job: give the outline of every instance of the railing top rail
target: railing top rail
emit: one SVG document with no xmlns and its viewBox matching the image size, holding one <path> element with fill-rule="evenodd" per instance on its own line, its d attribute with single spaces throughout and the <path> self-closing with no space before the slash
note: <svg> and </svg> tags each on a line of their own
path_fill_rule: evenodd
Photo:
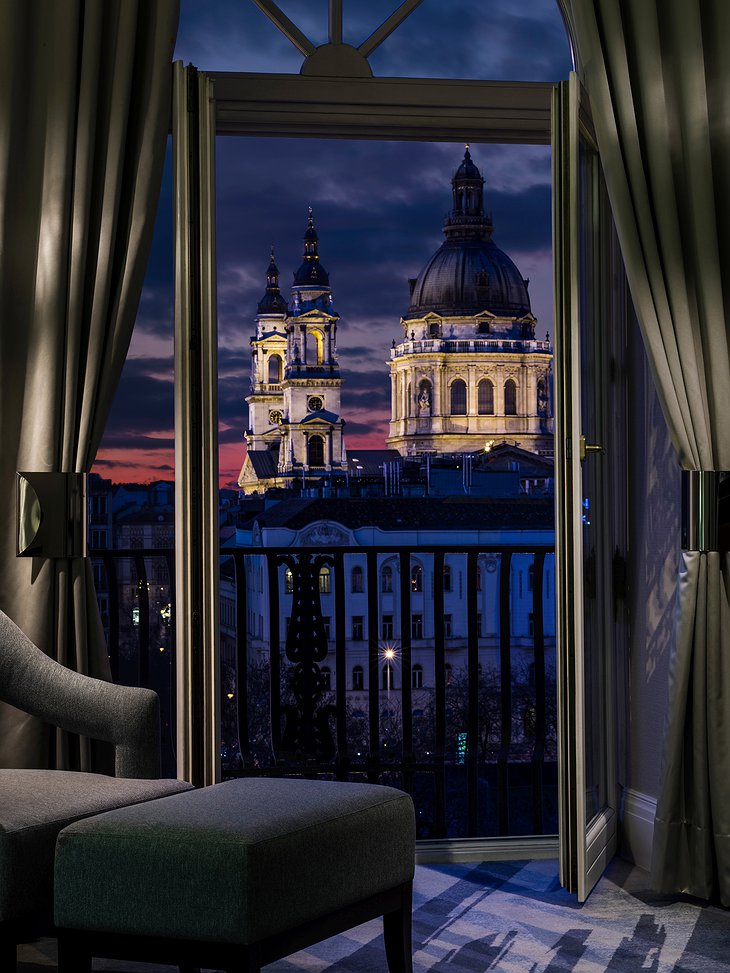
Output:
<svg viewBox="0 0 730 973">
<path fill-rule="evenodd" d="M 555 553 L 555 543 L 504 544 L 491 542 L 463 544 L 448 542 L 440 543 L 355 545 L 323 544 L 304 546 L 266 546 L 226 545 L 221 547 L 220 552 L 221 557 L 236 553 L 254 555 L 305 554 L 326 553 L 365 554 L 371 551 L 381 554 L 408 552 L 417 553 L 431 553 L 437 551 L 443 551 L 447 553 L 467 553 L 474 552 L 486 554 L 519 553 Z M 88 556 L 92 558 L 106 558 L 165 557 L 174 554 L 174 547 L 160 548 L 106 548 L 89 550 Z"/>
</svg>

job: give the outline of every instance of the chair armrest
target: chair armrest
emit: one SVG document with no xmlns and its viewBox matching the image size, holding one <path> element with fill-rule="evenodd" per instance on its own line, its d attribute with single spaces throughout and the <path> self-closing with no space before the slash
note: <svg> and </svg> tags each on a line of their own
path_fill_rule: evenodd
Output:
<svg viewBox="0 0 730 973">
<path fill-rule="evenodd" d="M 0 611 L 0 699 L 30 714 L 66 730 L 115 744 L 115 773 L 117 777 L 158 778 L 160 773 L 160 734 L 159 701 L 156 693 L 148 689 L 120 686 L 74 672 L 45 655 L 4 613 Z"/>
</svg>

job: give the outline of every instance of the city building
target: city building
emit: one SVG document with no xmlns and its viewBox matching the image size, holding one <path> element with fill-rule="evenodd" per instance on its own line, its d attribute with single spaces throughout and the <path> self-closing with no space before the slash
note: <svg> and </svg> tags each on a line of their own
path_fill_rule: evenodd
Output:
<svg viewBox="0 0 730 973">
<path fill-rule="evenodd" d="M 536 319 L 531 312 L 528 284 L 508 255 L 494 243 L 492 217 L 484 210 L 484 180 L 468 149 L 452 180 L 452 208 L 443 225 L 446 240 L 410 284 L 410 305 L 401 319 L 403 338 L 391 348 L 392 414 L 388 444 L 403 454 L 471 452 L 489 442 L 508 441 L 536 453 L 552 456 L 552 352 L 549 340 L 535 339 Z"/>
<path fill-rule="evenodd" d="M 290 484 L 297 474 L 318 477 L 346 469 L 344 421 L 340 415 L 340 391 L 342 383 L 337 357 L 336 339 L 339 316 L 334 308 L 329 276 L 321 262 L 318 251 L 318 238 L 311 208 L 304 238 L 303 262 L 295 274 L 289 304 L 282 297 L 279 284 L 279 271 L 272 252 L 267 274 L 266 291 L 258 305 L 255 336 L 251 340 L 252 367 L 251 390 L 246 400 L 249 408 L 249 428 L 246 434 L 247 453 L 239 479 L 239 486 L 247 493 Z"/>
</svg>

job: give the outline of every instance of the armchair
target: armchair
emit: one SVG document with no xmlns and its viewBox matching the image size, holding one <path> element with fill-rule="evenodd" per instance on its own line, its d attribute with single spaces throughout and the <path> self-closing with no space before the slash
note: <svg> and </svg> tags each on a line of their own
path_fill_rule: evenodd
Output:
<svg viewBox="0 0 730 973">
<path fill-rule="evenodd" d="M 0 612 L 0 700 L 67 730 L 115 745 L 115 777 L 58 770 L 0 769 L 0 970 L 14 970 L 16 946 L 52 929 L 53 870 L 56 835 L 70 823 L 101 812 L 144 802 L 191 788 L 185 781 L 159 780 L 160 764 L 159 700 L 153 691 L 116 685 L 75 673 L 44 655 L 4 613 Z"/>
</svg>

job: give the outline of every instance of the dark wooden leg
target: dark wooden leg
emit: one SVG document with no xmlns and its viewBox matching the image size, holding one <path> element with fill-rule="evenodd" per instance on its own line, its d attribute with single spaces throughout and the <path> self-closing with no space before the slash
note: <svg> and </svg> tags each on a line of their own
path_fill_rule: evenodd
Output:
<svg viewBox="0 0 730 973">
<path fill-rule="evenodd" d="M 92 965 L 92 955 L 84 945 L 82 938 L 66 932 L 58 935 L 58 973 L 91 973 Z"/>
<path fill-rule="evenodd" d="M 236 967 L 232 966 L 225 973 L 261 973 L 262 964 L 261 961 L 261 951 L 258 944 L 255 943 L 244 947 L 240 963 Z"/>
<path fill-rule="evenodd" d="M 0 970 L 6 970 L 10 973 L 15 973 L 17 958 L 17 946 L 14 938 L 4 933 L 0 933 Z"/>
<path fill-rule="evenodd" d="M 412 973 L 412 883 L 403 886 L 403 899 L 401 908 L 394 912 L 386 913 L 383 917 L 385 947 L 389 973 Z"/>
</svg>

